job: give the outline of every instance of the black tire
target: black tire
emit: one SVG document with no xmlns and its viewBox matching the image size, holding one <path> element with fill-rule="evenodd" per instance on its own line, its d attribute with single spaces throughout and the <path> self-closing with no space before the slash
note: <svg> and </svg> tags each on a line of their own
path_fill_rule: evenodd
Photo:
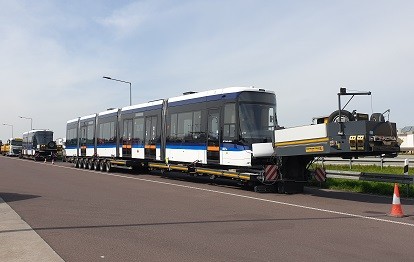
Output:
<svg viewBox="0 0 414 262">
<path fill-rule="evenodd" d="M 85 169 L 89 169 L 89 163 L 87 159 L 84 159 L 83 162 L 83 168 Z"/>
<path fill-rule="evenodd" d="M 88 162 L 89 168 L 90 170 L 94 170 L 95 169 L 95 165 L 94 167 L 95 163 L 94 160 L 89 160 L 89 164 Z"/>
<path fill-rule="evenodd" d="M 370 117 L 370 121 L 381 122 L 385 122 L 385 118 L 383 114 L 381 113 L 373 113 Z"/>
<path fill-rule="evenodd" d="M 106 164 L 104 160 L 101 160 L 100 163 L 100 171 L 106 171 Z"/>
<path fill-rule="evenodd" d="M 79 159 L 75 159 L 75 168 L 79 168 L 80 167 L 79 164 Z"/>
<path fill-rule="evenodd" d="M 108 172 L 108 173 L 112 171 L 112 167 L 110 161 L 106 161 L 106 172 Z"/>
<path fill-rule="evenodd" d="M 342 121 L 340 122 L 344 122 L 355 121 L 355 117 L 353 116 L 351 112 L 345 110 L 341 110 L 341 117 Z M 339 122 L 339 110 L 337 110 L 332 113 L 331 114 L 328 119 L 328 123 L 335 122 Z"/>
<path fill-rule="evenodd" d="M 94 167 L 95 167 L 95 171 L 100 171 L 100 161 L 99 160 L 95 160 Z"/>
</svg>

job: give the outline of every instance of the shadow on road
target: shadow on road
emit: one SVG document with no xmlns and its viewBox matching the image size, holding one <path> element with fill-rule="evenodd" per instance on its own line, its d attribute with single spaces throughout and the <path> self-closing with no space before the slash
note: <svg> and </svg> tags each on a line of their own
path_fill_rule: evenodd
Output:
<svg viewBox="0 0 414 262">
<path fill-rule="evenodd" d="M 371 203 L 386 204 L 390 204 L 391 206 L 392 200 L 392 196 L 386 197 L 388 196 L 382 196 L 365 194 L 348 192 L 336 191 L 329 190 L 316 188 L 306 187 L 304 193 L 315 196 L 320 197 L 335 199 L 351 201 Z M 402 204 L 407 205 L 414 205 L 414 199 L 401 199 Z"/>
<path fill-rule="evenodd" d="M 262 223 L 269 223 L 273 225 L 278 222 L 304 221 L 319 220 L 324 220 L 353 219 L 358 219 L 353 217 L 347 216 L 336 216 L 334 217 L 317 217 L 297 218 L 257 219 L 242 219 L 220 220 L 212 220 L 190 221 L 161 222 L 147 223 L 123 224 L 115 224 L 93 225 L 66 226 L 54 227 L 34 227 L 30 229 L 17 229 L 0 231 L 0 234 L 5 233 L 9 233 L 26 231 L 34 229 L 35 231 L 62 230 L 95 229 L 116 228 L 131 228 L 150 227 L 173 226 L 184 226 L 188 225 L 209 224 L 213 225 L 216 224 L 243 224 L 247 223 L 250 224 L 259 222 Z M 381 218 L 387 216 L 383 215 L 376 215 L 375 217 Z"/>
<path fill-rule="evenodd" d="M 35 195 L 26 194 L 12 193 L 0 192 L 0 197 L 6 202 L 10 202 L 26 200 L 40 197 L 41 196 Z"/>
</svg>

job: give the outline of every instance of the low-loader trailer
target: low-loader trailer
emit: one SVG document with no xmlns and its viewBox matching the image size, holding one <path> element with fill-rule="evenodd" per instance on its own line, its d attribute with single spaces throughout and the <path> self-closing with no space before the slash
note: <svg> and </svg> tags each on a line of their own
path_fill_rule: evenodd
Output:
<svg viewBox="0 0 414 262">
<path fill-rule="evenodd" d="M 291 193 L 302 192 L 304 187 L 311 177 L 312 172 L 309 168 L 315 158 L 333 156 L 347 158 L 388 155 L 395 156 L 400 150 L 397 138 L 396 124 L 385 120 L 384 113 L 363 114 L 355 112 L 350 112 L 341 107 L 341 97 L 351 96 L 346 106 L 354 96 L 371 94 L 370 92 L 350 93 L 343 87 L 338 94 L 338 110 L 325 117 L 315 118 L 313 124 L 285 129 L 277 124 L 274 94 L 263 89 L 249 88 L 230 88 L 199 93 L 193 93 L 179 97 L 96 114 L 68 121 L 67 146 L 68 160 L 74 162 L 76 167 L 110 172 L 114 168 L 125 168 L 141 170 L 160 170 L 164 174 L 173 171 L 208 176 L 213 180 L 217 178 L 226 178 L 238 181 L 242 185 L 259 192 L 268 191 L 283 193 Z"/>
</svg>

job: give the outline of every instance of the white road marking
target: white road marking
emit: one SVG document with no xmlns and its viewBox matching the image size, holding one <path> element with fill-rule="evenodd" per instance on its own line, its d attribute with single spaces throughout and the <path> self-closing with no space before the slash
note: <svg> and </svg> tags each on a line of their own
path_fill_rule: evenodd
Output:
<svg viewBox="0 0 414 262">
<path fill-rule="evenodd" d="M 72 167 L 58 166 L 56 167 L 78 170 L 80 170 L 96 174 L 98 174 L 135 180 L 172 186 L 202 191 L 219 194 L 242 198 L 259 201 L 276 204 L 288 206 L 310 210 L 339 215 L 370 220 L 408 226 L 414 227 L 414 224 L 403 222 L 385 219 L 366 216 L 355 214 L 337 211 L 307 206 L 295 204 L 279 201 L 256 197 L 249 196 L 221 191 L 209 189 L 202 188 L 193 186 L 183 185 L 178 184 L 169 182 L 159 181 L 148 179 L 128 176 L 110 173 L 99 172 L 91 170 L 80 169 Z"/>
</svg>

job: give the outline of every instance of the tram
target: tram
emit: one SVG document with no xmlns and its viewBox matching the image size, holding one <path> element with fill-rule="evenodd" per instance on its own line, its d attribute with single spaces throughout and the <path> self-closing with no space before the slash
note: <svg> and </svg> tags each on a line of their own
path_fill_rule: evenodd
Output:
<svg viewBox="0 0 414 262">
<path fill-rule="evenodd" d="M 45 129 L 40 130 L 33 130 L 23 133 L 21 156 L 23 158 L 30 158 L 36 160 L 52 160 L 56 158 L 57 154 L 57 147 L 56 143 L 53 139 L 53 131 Z"/>
<path fill-rule="evenodd" d="M 144 165 L 151 161 L 183 164 L 194 163 L 205 166 L 216 167 L 223 166 L 234 169 L 246 169 L 265 164 L 273 153 L 272 140 L 272 134 L 277 126 L 276 107 L 276 98 L 274 92 L 252 87 L 232 87 L 196 93 L 189 92 L 179 96 L 167 99 L 163 99 L 117 109 L 113 109 L 67 121 L 67 134 L 66 147 L 67 157 L 75 162 L 77 166 L 86 168 L 103 169 L 108 159 L 117 160 L 127 160 L 125 166 Z"/>
</svg>

